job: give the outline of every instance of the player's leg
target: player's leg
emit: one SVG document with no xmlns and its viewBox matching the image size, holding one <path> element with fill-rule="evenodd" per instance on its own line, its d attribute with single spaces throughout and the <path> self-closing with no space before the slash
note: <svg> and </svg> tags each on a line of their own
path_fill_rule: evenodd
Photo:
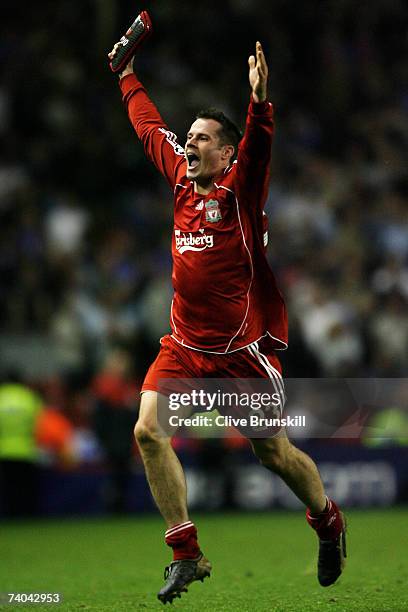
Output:
<svg viewBox="0 0 408 612">
<path fill-rule="evenodd" d="M 153 391 L 146 391 L 142 395 L 139 417 L 135 427 L 135 436 L 144 465 L 146 476 L 154 499 L 168 527 L 188 522 L 186 483 L 182 467 L 172 447 L 170 438 L 160 431 L 157 419 L 157 393 Z"/>
<path fill-rule="evenodd" d="M 262 465 L 279 475 L 300 500 L 309 508 L 312 513 L 322 513 L 326 506 L 326 498 L 322 482 L 316 465 L 310 457 L 292 444 L 282 429 L 278 436 L 264 439 L 252 439 L 251 444 L 254 452 Z"/>
<path fill-rule="evenodd" d="M 283 429 L 278 435 L 268 438 L 251 440 L 253 449 L 262 464 L 280 476 L 297 496 L 307 506 L 306 517 L 308 522 L 315 530 L 319 538 L 318 578 L 321 586 L 329 586 L 340 576 L 344 563 L 345 551 L 345 522 L 342 514 L 335 503 L 325 496 L 324 489 L 317 467 L 312 459 L 289 441 Z M 281 407 L 283 408 L 285 401 L 284 383 L 282 377 L 282 371 L 277 355 L 261 342 L 255 342 L 244 351 L 240 351 L 238 356 L 233 356 L 233 374 L 244 378 L 257 377 L 269 378 L 272 386 L 281 398 Z"/>
<path fill-rule="evenodd" d="M 316 465 L 311 458 L 291 444 L 283 430 L 276 437 L 265 439 L 252 439 L 251 443 L 255 454 L 263 465 L 280 476 L 289 487 L 307 507 L 306 517 L 309 524 L 316 532 L 319 538 L 318 579 L 322 586 L 328 586 L 334 583 L 342 572 L 346 555 L 345 530 L 345 518 L 333 500 L 329 500 L 325 495 L 323 485 Z"/>
<path fill-rule="evenodd" d="M 171 445 L 170 438 L 165 436 L 158 423 L 157 414 L 157 393 L 153 391 L 147 391 L 142 394 L 142 398 L 139 416 L 135 429 L 135 436 L 144 465 L 147 479 L 154 499 L 168 527 L 165 533 L 165 541 L 173 550 L 173 562 L 165 570 L 166 583 L 158 593 L 158 597 L 163 603 L 172 602 L 175 597 L 180 597 L 181 593 L 187 591 L 187 586 L 196 580 L 201 580 L 210 575 L 211 565 L 201 552 L 197 538 L 197 530 L 193 522 L 189 520 L 187 506 L 186 483 L 182 467 Z"/>
</svg>

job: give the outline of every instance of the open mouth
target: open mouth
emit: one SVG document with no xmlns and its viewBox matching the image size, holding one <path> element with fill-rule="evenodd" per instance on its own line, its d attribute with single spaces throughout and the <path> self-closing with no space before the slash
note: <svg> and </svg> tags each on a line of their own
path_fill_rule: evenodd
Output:
<svg viewBox="0 0 408 612">
<path fill-rule="evenodd" d="M 187 152 L 186 155 L 187 160 L 188 164 L 188 168 L 189 170 L 193 170 L 195 168 L 199 165 L 200 159 L 196 154 L 192 152 Z"/>
</svg>

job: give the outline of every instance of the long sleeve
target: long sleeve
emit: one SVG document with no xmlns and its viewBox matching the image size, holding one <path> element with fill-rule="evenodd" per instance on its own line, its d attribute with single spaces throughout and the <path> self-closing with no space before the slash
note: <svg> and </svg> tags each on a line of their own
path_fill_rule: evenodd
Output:
<svg viewBox="0 0 408 612">
<path fill-rule="evenodd" d="M 173 188 L 176 182 L 176 176 L 181 164 L 185 161 L 184 150 L 177 142 L 177 136 L 170 131 L 160 115 L 156 107 L 147 95 L 146 91 L 135 75 L 131 74 L 120 80 L 120 85 L 123 96 L 123 101 L 126 107 L 131 122 L 144 147 L 146 155 L 164 176 Z"/>
<path fill-rule="evenodd" d="M 242 200 L 257 208 L 264 206 L 268 190 L 272 140 L 274 131 L 273 108 L 270 102 L 255 103 L 251 98 L 248 110 L 245 133 L 238 150 L 237 165 L 235 176 L 235 188 Z"/>
</svg>

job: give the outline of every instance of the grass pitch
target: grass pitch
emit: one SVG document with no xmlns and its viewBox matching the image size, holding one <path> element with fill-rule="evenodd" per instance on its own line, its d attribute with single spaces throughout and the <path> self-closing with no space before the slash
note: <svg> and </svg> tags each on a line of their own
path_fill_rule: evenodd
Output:
<svg viewBox="0 0 408 612">
<path fill-rule="evenodd" d="M 201 546 L 214 565 L 213 575 L 203 583 L 193 583 L 186 594 L 171 607 L 173 611 L 260 612 L 380 612 L 408 610 L 408 508 L 403 509 L 347 512 L 349 557 L 345 573 L 334 586 L 324 589 L 318 585 L 315 573 L 317 540 L 300 513 L 224 514 L 193 516 L 199 528 Z M 135 516 L 115 519 L 37 521 L 24 523 L 4 523 L 0 525 L 0 592 L 62 592 L 64 602 L 59 605 L 30 605 L 31 610 L 70 610 L 103 612 L 160 610 L 163 606 L 155 597 L 161 585 L 163 568 L 170 560 L 169 551 L 163 542 L 163 522 L 157 517 Z M 1 606 L 5 610 L 21 610 L 27 605 Z"/>
</svg>

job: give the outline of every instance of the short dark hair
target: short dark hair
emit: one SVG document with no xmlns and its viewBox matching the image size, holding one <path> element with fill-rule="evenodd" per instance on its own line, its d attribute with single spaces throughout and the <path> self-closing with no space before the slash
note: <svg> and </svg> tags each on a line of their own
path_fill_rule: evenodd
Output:
<svg viewBox="0 0 408 612">
<path fill-rule="evenodd" d="M 213 107 L 212 107 L 198 111 L 195 119 L 212 119 L 220 123 L 219 137 L 222 145 L 231 144 L 234 146 L 234 154 L 231 159 L 231 161 L 236 158 L 238 151 L 238 146 L 242 137 L 242 133 L 235 123 L 228 118 L 223 112 Z"/>
</svg>

